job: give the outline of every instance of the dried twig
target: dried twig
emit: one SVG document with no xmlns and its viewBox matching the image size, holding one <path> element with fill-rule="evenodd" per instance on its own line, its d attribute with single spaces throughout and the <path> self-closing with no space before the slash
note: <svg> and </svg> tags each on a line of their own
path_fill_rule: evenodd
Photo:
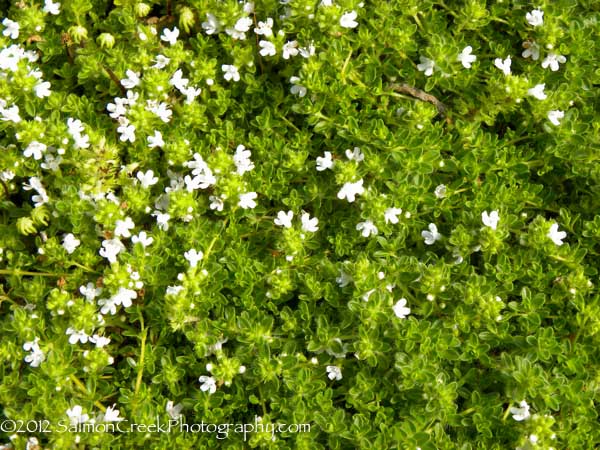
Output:
<svg viewBox="0 0 600 450">
<path fill-rule="evenodd" d="M 394 84 L 389 84 L 389 88 L 399 93 L 411 96 L 419 100 L 431 103 L 437 108 L 438 112 L 442 117 L 446 117 L 447 106 L 432 95 L 425 92 L 419 89 L 410 86 L 406 84 Z"/>
<path fill-rule="evenodd" d="M 111 69 L 105 66 L 103 66 L 104 69 L 107 73 L 111 79 L 119 88 L 123 96 L 124 95 L 126 94 L 126 90 L 122 85 L 119 79 L 118 78 Z"/>
</svg>

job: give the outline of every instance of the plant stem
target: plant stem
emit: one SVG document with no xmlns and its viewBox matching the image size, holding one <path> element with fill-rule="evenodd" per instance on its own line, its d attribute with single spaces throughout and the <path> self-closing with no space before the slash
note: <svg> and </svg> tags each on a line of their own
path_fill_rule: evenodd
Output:
<svg viewBox="0 0 600 450">
<path fill-rule="evenodd" d="M 16 270 L 4 269 L 0 269 L 0 275 L 5 275 L 28 276 L 39 276 L 56 277 L 60 277 L 69 276 L 69 274 L 62 273 L 36 272 Z"/>
<path fill-rule="evenodd" d="M 137 403 L 137 399 L 142 380 L 144 368 L 145 350 L 147 334 L 147 330 L 144 324 L 143 316 L 140 310 L 138 308 L 138 313 L 141 325 L 141 341 L 140 360 L 138 364 L 138 371 L 137 376 L 134 393 L 134 404 Z"/>
<path fill-rule="evenodd" d="M 82 392 L 88 396 L 90 396 L 91 395 L 84 384 L 74 375 L 70 375 L 70 379 Z M 106 412 L 106 407 L 99 402 L 99 401 L 95 400 L 94 403 L 98 408 L 104 412 L 105 410 Z"/>
</svg>

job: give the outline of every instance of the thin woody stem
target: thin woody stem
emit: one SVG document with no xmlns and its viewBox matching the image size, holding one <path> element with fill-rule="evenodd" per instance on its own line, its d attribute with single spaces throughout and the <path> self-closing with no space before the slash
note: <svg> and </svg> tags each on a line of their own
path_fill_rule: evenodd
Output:
<svg viewBox="0 0 600 450">
<path fill-rule="evenodd" d="M 113 71 L 109 68 L 105 66 L 103 66 L 104 69 L 107 73 L 111 79 L 119 88 L 123 96 L 124 95 L 126 94 L 126 90 L 122 85 L 120 81 Z"/>
<path fill-rule="evenodd" d="M 432 95 L 425 92 L 419 89 L 410 86 L 406 84 L 390 84 L 389 88 L 399 93 L 411 96 L 419 100 L 431 103 L 437 108 L 439 114 L 444 118 L 448 109 L 447 106 Z"/>
</svg>

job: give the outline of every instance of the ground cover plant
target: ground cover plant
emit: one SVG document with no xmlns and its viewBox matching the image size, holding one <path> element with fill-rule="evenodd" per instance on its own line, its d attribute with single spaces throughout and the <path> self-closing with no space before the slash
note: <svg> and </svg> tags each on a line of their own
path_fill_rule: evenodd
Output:
<svg viewBox="0 0 600 450">
<path fill-rule="evenodd" d="M 445 1 L 267 0 L 263 1 L 167 0 L 1 0 L 0 5 L 0 416 L 1 448 L 53 449 L 212 448 L 388 449 L 586 449 L 600 446 L 598 403 L 600 396 L 598 255 L 600 240 L 600 66 L 600 4 L 594 1 Z M 163 430 L 159 423 L 212 424 L 212 428 Z M 275 431 L 260 425 L 287 424 Z"/>
</svg>

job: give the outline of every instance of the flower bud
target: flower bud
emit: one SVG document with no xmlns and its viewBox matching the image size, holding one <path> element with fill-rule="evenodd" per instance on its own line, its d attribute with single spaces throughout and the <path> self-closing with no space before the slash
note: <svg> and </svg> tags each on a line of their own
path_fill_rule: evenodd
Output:
<svg viewBox="0 0 600 450">
<path fill-rule="evenodd" d="M 114 36 L 109 33 L 103 33 L 98 36 L 97 41 L 98 45 L 102 48 L 107 49 L 112 49 L 115 43 L 115 39 Z"/>
<path fill-rule="evenodd" d="M 36 233 L 36 229 L 32 219 L 28 217 L 22 217 L 17 220 L 16 227 L 20 234 L 25 235 L 32 234 Z"/>
<path fill-rule="evenodd" d="M 87 33 L 87 29 L 83 26 L 77 25 L 78 26 L 73 26 L 69 28 L 68 32 L 72 39 L 75 43 L 79 43 L 83 40 L 87 39 L 88 35 Z"/>
<path fill-rule="evenodd" d="M 191 30 L 189 29 L 195 24 L 195 19 L 193 11 L 188 7 L 182 7 L 179 12 L 180 13 L 179 24 L 182 29 L 187 33 Z"/>
<path fill-rule="evenodd" d="M 136 13 L 138 17 L 144 17 L 149 14 L 149 13 L 151 9 L 150 5 L 143 3 L 137 3 L 134 8 Z"/>
</svg>

